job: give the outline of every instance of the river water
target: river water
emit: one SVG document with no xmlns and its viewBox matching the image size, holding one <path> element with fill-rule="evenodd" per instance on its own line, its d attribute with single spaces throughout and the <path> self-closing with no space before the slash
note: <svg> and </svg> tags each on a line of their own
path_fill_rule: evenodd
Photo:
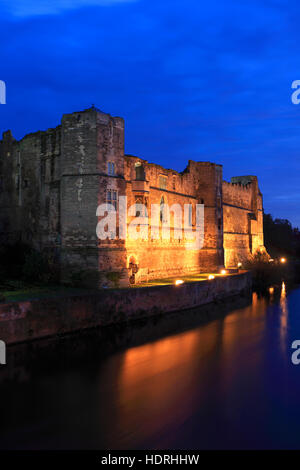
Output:
<svg viewBox="0 0 300 470">
<path fill-rule="evenodd" d="M 205 449 L 300 448 L 300 367 L 291 363 L 291 343 L 300 337 L 300 288 L 287 292 L 284 285 L 261 297 L 254 293 L 252 299 L 235 304 L 217 306 L 218 318 L 210 321 L 210 311 L 186 312 L 137 324 L 100 331 L 88 332 L 72 337 L 45 341 L 8 348 L 7 365 L 0 368 L 0 392 L 1 402 L 0 449 Z"/>
</svg>

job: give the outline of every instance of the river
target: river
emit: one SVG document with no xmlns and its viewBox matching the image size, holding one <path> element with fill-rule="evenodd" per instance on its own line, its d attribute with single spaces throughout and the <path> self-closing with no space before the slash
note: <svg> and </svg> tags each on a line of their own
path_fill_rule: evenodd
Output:
<svg viewBox="0 0 300 470">
<path fill-rule="evenodd" d="M 8 348 L 7 365 L 0 368 L 1 423 L 0 428 L 0 449 L 217 449 L 300 448 L 300 367 L 291 363 L 291 343 L 300 337 L 300 288 L 287 292 L 285 284 L 260 297 L 254 293 L 251 300 L 245 299 L 242 304 L 217 305 L 218 318 L 211 321 L 209 309 L 204 313 L 186 312 L 122 327 L 85 333 L 71 337 L 37 342 Z"/>
</svg>

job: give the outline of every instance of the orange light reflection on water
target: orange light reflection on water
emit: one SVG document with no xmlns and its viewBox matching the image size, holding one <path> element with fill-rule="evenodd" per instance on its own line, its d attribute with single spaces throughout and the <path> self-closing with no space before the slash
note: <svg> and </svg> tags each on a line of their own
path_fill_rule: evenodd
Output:
<svg viewBox="0 0 300 470">
<path fill-rule="evenodd" d="M 153 442 L 154 447 L 159 439 L 160 446 L 168 446 L 168 434 L 171 429 L 173 435 L 192 416 L 199 402 L 207 400 L 207 390 L 217 388 L 219 393 L 226 388 L 234 379 L 233 372 L 233 364 L 239 361 L 243 352 L 236 349 L 241 337 L 245 352 L 251 343 L 259 340 L 261 333 L 265 328 L 266 299 L 259 299 L 255 293 L 252 305 L 242 309 L 242 313 L 238 310 L 227 316 L 189 331 L 171 336 L 145 345 L 128 349 L 117 359 L 118 367 L 112 416 L 118 430 L 127 430 L 126 435 L 110 437 L 115 442 L 120 442 L 119 447 L 129 448 L 132 442 Z M 250 330 L 247 319 L 251 317 L 258 319 Z M 258 350 L 254 359 L 255 366 L 262 361 Z M 219 370 L 219 375 L 215 376 L 215 370 Z M 223 400 L 232 400 L 229 396 Z M 209 382 L 212 387 L 206 387 Z"/>
<path fill-rule="evenodd" d="M 284 353 L 286 350 L 286 341 L 288 325 L 288 307 L 286 291 L 286 286 L 284 282 L 282 282 L 281 290 L 280 303 L 280 336 L 281 348 Z"/>
</svg>

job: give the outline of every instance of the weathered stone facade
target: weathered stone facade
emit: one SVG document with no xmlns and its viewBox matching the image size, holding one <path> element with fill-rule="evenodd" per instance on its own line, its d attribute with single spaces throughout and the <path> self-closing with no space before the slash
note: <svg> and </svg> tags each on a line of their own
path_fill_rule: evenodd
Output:
<svg viewBox="0 0 300 470">
<path fill-rule="evenodd" d="M 83 283 L 100 286 L 115 283 L 139 282 L 145 279 L 152 279 L 220 269 L 221 266 L 235 267 L 263 247 L 263 227 L 262 198 L 256 177 L 250 176 L 232 178 L 231 183 L 222 182 L 222 166 L 213 163 L 189 161 L 186 169 L 182 173 L 153 164 L 134 156 L 124 154 L 124 120 L 104 113 L 93 107 L 87 110 L 64 115 L 61 124 L 54 129 L 27 135 L 20 142 L 14 139 L 10 131 L 4 133 L 0 146 L 0 231 L 3 242 L 21 240 L 33 244 L 37 249 L 47 250 L 55 256 L 61 268 L 61 276 L 64 281 L 75 275 L 82 279 Z M 119 196 L 127 196 L 127 207 L 143 202 L 147 205 L 149 212 L 152 204 L 191 204 L 193 208 L 190 222 L 192 231 L 196 227 L 195 204 L 204 204 L 204 246 L 200 249 L 191 249 L 186 238 L 176 239 L 173 234 L 174 220 L 170 218 L 171 240 L 153 239 L 148 228 L 149 236 L 139 240 L 121 237 L 118 225 L 116 239 L 99 240 L 95 229 L 100 218 L 95 216 L 98 205 L 107 202 L 118 207 Z M 136 219 L 135 215 L 128 217 L 127 224 Z"/>
</svg>

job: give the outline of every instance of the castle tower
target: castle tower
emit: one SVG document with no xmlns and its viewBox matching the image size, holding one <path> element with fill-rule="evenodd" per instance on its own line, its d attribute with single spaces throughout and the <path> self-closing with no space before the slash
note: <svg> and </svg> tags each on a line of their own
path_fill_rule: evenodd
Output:
<svg viewBox="0 0 300 470">
<path fill-rule="evenodd" d="M 258 186 L 258 181 L 256 176 L 244 176 L 232 177 L 230 183 L 223 182 L 223 203 L 224 237 L 225 263 L 227 267 L 236 267 L 239 263 L 243 263 L 250 258 L 258 251 L 265 251 L 264 245 L 263 226 L 263 204 L 262 195 Z"/>
<path fill-rule="evenodd" d="M 105 114 L 93 107 L 85 111 L 64 115 L 62 119 L 61 195 L 62 259 L 62 279 L 67 280 L 71 272 L 73 277 L 78 277 L 79 282 L 89 285 L 101 286 L 122 276 L 126 263 L 124 240 L 115 239 L 99 240 L 96 233 L 98 219 L 96 215 L 97 209 L 100 204 L 107 203 L 116 205 L 116 202 L 121 195 L 125 195 L 124 166 L 124 123 L 123 119 Z"/>
</svg>

